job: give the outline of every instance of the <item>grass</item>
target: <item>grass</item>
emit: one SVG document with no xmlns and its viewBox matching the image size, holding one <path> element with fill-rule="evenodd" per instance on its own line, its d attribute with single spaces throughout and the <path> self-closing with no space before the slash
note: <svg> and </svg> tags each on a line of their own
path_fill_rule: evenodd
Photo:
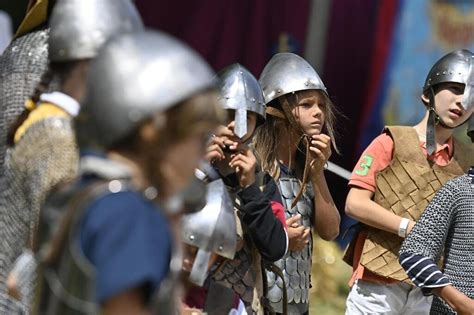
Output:
<svg viewBox="0 0 474 315">
<path fill-rule="evenodd" d="M 324 241 L 318 238 L 315 238 L 313 249 L 312 284 L 310 295 L 310 315 L 339 315 L 345 313 L 345 303 L 349 290 L 348 283 L 351 273 L 351 267 L 341 260 L 343 253 L 335 243 Z"/>
</svg>

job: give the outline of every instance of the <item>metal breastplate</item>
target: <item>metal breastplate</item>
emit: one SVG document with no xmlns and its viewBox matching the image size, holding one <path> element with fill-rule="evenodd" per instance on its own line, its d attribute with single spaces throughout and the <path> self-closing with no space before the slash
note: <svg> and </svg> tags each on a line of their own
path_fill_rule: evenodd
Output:
<svg viewBox="0 0 474 315">
<path fill-rule="evenodd" d="M 287 288 L 288 304 L 288 311 L 290 315 L 293 311 L 304 312 L 308 309 L 308 302 L 312 261 L 312 247 L 313 243 L 311 235 L 309 244 L 301 251 L 298 252 L 290 251 L 281 259 L 274 263 L 278 267 L 282 270 Z M 277 182 L 282 198 L 283 205 L 285 209 L 287 219 L 292 216 L 299 214 L 301 215 L 301 224 L 312 229 L 314 216 L 313 209 L 314 196 L 311 183 L 308 183 L 307 188 L 302 197 L 292 210 L 290 205 L 300 190 L 300 183 L 296 178 L 283 175 Z M 282 312 L 283 286 L 283 282 L 274 272 L 266 271 L 268 287 L 267 297 L 276 312 Z"/>
</svg>

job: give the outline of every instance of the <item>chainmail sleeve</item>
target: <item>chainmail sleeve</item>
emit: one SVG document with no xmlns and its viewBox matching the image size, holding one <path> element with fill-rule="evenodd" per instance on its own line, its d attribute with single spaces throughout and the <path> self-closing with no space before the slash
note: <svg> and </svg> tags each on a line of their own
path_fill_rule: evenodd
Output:
<svg viewBox="0 0 474 315">
<path fill-rule="evenodd" d="M 0 188 L 3 189 L 2 182 L 4 174 L 4 160 L 6 152 L 6 141 L 8 129 L 18 116 L 24 109 L 25 102 L 32 94 L 36 85 L 40 82 L 41 77 L 46 70 L 48 65 L 48 47 L 49 29 L 45 28 L 41 28 L 24 35 L 13 40 L 0 57 Z"/>
<path fill-rule="evenodd" d="M 2 193 L 2 197 L 0 201 L 0 249 L 2 265 L 0 269 L 0 283 L 4 283 L 8 273 L 12 270 L 15 259 L 19 256 L 24 247 L 32 247 L 35 241 L 35 235 L 41 208 L 49 192 L 59 184 L 73 178 L 77 172 L 78 160 L 78 153 L 70 117 L 50 117 L 32 124 L 15 146 L 8 150 L 5 162 L 5 178 L 8 182 L 8 186 Z M 28 285 L 27 281 L 23 282 Z"/>
<path fill-rule="evenodd" d="M 459 193 L 453 183 L 449 182 L 439 190 L 424 212 L 411 232 L 405 240 L 400 250 L 400 254 L 404 253 L 411 254 L 418 254 L 432 259 L 438 262 L 442 253 L 445 242 L 448 235 L 448 231 L 455 214 L 455 210 L 456 197 Z"/>
<path fill-rule="evenodd" d="M 413 281 L 427 293 L 433 288 L 451 284 L 457 289 L 472 299 L 474 294 L 474 185 L 471 185 L 471 179 L 466 174 L 450 181 L 439 190 L 403 244 L 400 251 L 400 261 Z M 455 314 L 448 304 L 435 295 L 430 314 Z M 442 255 L 443 261 L 441 268 L 435 265 L 440 261 Z"/>
</svg>

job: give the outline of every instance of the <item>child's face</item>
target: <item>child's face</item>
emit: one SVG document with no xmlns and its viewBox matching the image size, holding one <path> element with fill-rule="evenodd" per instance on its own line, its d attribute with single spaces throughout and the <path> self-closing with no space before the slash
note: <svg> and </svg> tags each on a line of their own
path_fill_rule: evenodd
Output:
<svg viewBox="0 0 474 315">
<path fill-rule="evenodd" d="M 436 111 L 445 125 L 453 128 L 458 126 L 465 122 L 469 118 L 473 111 L 473 109 L 467 110 L 467 111 L 462 107 L 461 102 L 463 97 L 464 89 L 464 85 L 459 83 L 445 83 L 436 88 L 435 101 Z"/>
<path fill-rule="evenodd" d="M 324 125 L 325 117 L 326 103 L 326 99 L 324 95 L 320 91 L 316 90 L 308 90 L 299 92 L 298 103 L 292 110 L 293 115 L 302 128 L 305 134 L 311 136 L 320 134 Z"/>
<path fill-rule="evenodd" d="M 227 110 L 227 118 L 225 122 L 225 127 L 233 133 L 234 135 L 233 139 L 229 139 L 237 142 L 245 142 L 251 138 L 255 130 L 257 122 L 257 114 L 253 112 L 249 111 L 247 111 L 247 132 L 241 139 L 236 136 L 234 132 L 235 124 L 235 110 L 231 109 Z"/>
</svg>

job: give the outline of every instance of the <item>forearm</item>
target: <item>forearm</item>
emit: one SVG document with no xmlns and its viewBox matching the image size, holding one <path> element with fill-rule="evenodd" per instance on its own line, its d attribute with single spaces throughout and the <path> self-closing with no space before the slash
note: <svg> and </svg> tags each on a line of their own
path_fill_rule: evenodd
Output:
<svg viewBox="0 0 474 315">
<path fill-rule="evenodd" d="M 351 188 L 347 198 L 345 210 L 346 214 L 356 220 L 369 226 L 395 234 L 397 235 L 402 217 L 399 216 L 377 204 L 371 198 L 373 193 L 365 189 Z M 414 222 L 411 222 L 408 229 L 408 233 L 413 226 Z"/>
<path fill-rule="evenodd" d="M 242 201 L 242 211 L 243 213 L 242 220 L 248 229 L 251 237 L 263 258 L 270 261 L 275 261 L 283 257 L 286 251 L 286 233 L 282 223 L 274 215 L 271 207 L 271 203 L 260 190 L 256 184 L 254 184 L 239 192 L 239 196 Z"/>
<path fill-rule="evenodd" d="M 313 187 L 315 196 L 314 205 L 315 216 L 314 217 L 315 222 L 314 223 L 316 230 L 320 237 L 325 240 L 334 240 L 339 234 L 340 216 L 338 210 L 335 205 L 330 192 L 323 172 L 322 172 L 317 175 L 311 177 Z"/>
<path fill-rule="evenodd" d="M 428 294 L 433 290 L 442 287 L 447 286 L 451 284 L 447 277 L 443 274 L 431 257 L 413 253 L 401 251 L 399 259 L 401 265 L 405 270 L 412 281 L 419 287 L 424 290 L 424 294 Z"/>
<path fill-rule="evenodd" d="M 460 314 L 468 314 L 470 311 L 470 314 L 474 313 L 474 301 L 464 294 L 451 285 L 446 286 L 434 289 L 432 292 L 444 300 L 452 309 Z"/>
</svg>

